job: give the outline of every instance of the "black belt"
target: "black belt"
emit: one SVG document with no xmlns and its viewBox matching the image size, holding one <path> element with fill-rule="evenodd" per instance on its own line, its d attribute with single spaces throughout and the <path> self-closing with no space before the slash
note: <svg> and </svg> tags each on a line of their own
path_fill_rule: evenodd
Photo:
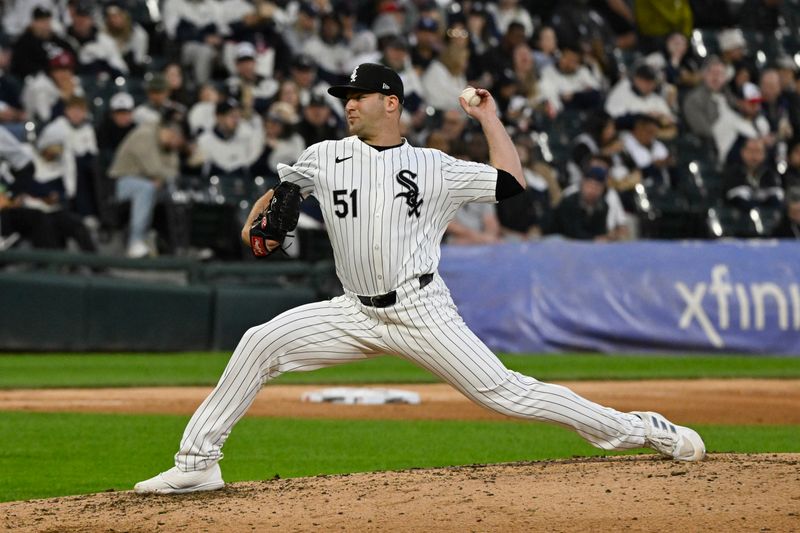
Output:
<svg viewBox="0 0 800 533">
<path fill-rule="evenodd" d="M 363 305 L 371 307 L 382 308 L 388 307 L 394 305 L 397 300 L 397 295 L 396 291 L 392 291 L 385 294 L 374 296 L 365 296 L 357 295 L 357 297 Z M 419 288 L 421 289 L 428 285 L 433 280 L 434 274 L 430 273 L 419 276 Z"/>
</svg>

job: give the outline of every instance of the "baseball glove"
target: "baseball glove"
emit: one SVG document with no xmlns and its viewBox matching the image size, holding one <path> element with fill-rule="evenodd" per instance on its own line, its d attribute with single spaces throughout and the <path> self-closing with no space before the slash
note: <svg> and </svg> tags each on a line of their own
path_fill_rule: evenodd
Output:
<svg viewBox="0 0 800 533">
<path fill-rule="evenodd" d="M 256 257 L 265 257 L 273 253 L 268 249 L 266 241 L 275 241 L 279 243 L 283 242 L 288 232 L 293 230 L 297 225 L 301 200 L 300 187 L 294 183 L 282 182 L 273 190 L 273 196 L 267 209 L 258 216 L 250 228 L 249 234 L 252 252 Z"/>
</svg>

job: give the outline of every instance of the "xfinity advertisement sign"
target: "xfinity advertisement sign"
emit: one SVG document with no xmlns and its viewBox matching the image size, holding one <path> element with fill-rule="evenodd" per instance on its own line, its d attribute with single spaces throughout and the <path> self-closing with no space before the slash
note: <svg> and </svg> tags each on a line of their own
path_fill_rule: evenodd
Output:
<svg viewBox="0 0 800 533">
<path fill-rule="evenodd" d="M 713 352 L 800 355 L 800 243 L 788 241 L 676 242 L 642 242 L 615 244 L 600 244 L 555 240 L 487 247 L 444 247 L 440 269 L 467 324 L 494 350 L 515 353 L 579 350 L 610 352 Z"/>
</svg>

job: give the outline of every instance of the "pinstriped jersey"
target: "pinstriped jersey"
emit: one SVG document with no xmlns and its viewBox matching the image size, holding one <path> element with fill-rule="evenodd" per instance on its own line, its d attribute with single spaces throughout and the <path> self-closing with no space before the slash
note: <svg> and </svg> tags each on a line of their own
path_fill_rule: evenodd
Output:
<svg viewBox="0 0 800 533">
<path fill-rule="evenodd" d="M 361 295 L 383 294 L 395 289 L 405 282 L 424 274 L 435 272 L 440 259 L 440 243 L 447 226 L 460 206 L 466 202 L 495 202 L 497 170 L 489 165 L 459 160 L 437 150 L 410 146 L 404 138 L 400 146 L 379 151 L 362 141 L 356 135 L 335 141 L 324 141 L 308 147 L 293 166 L 279 164 L 278 171 L 281 179 L 298 185 L 305 196 L 312 194 L 318 199 L 333 249 L 337 274 L 345 289 Z"/>
</svg>

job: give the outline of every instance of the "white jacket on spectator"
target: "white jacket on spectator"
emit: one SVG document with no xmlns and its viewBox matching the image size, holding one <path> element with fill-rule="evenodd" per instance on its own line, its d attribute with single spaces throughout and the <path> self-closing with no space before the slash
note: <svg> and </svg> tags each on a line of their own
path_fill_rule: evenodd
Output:
<svg viewBox="0 0 800 533">
<path fill-rule="evenodd" d="M 133 119 L 136 124 L 157 123 L 161 121 L 161 114 L 153 108 L 145 103 L 143 103 L 136 107 L 133 112 Z"/>
<path fill-rule="evenodd" d="M 664 143 L 658 140 L 653 141 L 652 146 L 648 147 L 641 144 L 632 133 L 626 131 L 619 134 L 627 153 L 633 160 L 637 168 L 642 169 L 649 167 L 656 161 L 666 159 L 669 155 L 669 151 Z"/>
<path fill-rule="evenodd" d="M 204 132 L 198 137 L 197 146 L 207 164 L 215 166 L 226 172 L 234 172 L 241 169 L 250 167 L 260 155 L 263 143 L 263 128 L 260 117 L 254 116 L 249 121 L 241 120 L 234 134 L 228 139 L 222 138 L 213 128 Z"/>
<path fill-rule="evenodd" d="M 184 0 L 164 0 L 162 11 L 164 24 L 167 35 L 170 39 L 176 39 L 177 28 L 181 20 L 189 23 L 198 28 L 203 28 L 210 25 L 215 25 L 218 33 L 223 34 L 227 32 L 227 26 L 224 22 L 225 18 L 219 3 L 213 0 L 200 0 L 196 1 Z"/>
<path fill-rule="evenodd" d="M 193 105 L 188 114 L 187 118 L 190 134 L 194 137 L 206 131 L 213 129 L 215 124 L 216 118 L 215 112 L 216 106 L 216 102 L 206 101 L 199 101 Z"/>
<path fill-rule="evenodd" d="M 466 76 L 454 76 L 439 60 L 434 60 L 425 71 L 421 79 L 423 89 L 426 102 L 438 110 L 447 110 L 461 108 L 458 99 L 462 91 L 467 84 Z"/>
<path fill-rule="evenodd" d="M 730 107 L 722 94 L 715 94 L 711 96 L 717 103 L 719 117 L 711 129 L 717 149 L 719 162 L 724 163 L 730 150 L 740 135 L 749 138 L 763 137 L 770 133 L 770 127 L 766 118 L 762 115 L 758 116 L 755 123 L 747 120 L 734 109 Z"/>
<path fill-rule="evenodd" d="M 554 64 L 544 68 L 542 72 L 539 87 L 542 95 L 552 106 L 557 111 L 561 111 L 564 107 L 561 99 L 562 95 L 578 93 L 589 90 L 602 90 L 602 82 L 587 66 L 581 65 L 573 74 L 562 73 Z"/>
<path fill-rule="evenodd" d="M 11 169 L 15 171 L 23 168 L 31 161 L 32 155 L 30 151 L 24 149 L 24 145 L 6 128 L 0 126 L 0 162 L 7 162 Z"/>
<path fill-rule="evenodd" d="M 95 155 L 98 153 L 97 139 L 94 129 L 90 123 L 86 122 L 75 128 L 65 116 L 59 116 L 42 129 L 41 137 L 53 134 L 64 139 L 65 147 L 77 157 L 80 157 L 88 154 Z"/>
<path fill-rule="evenodd" d="M 314 58 L 315 61 L 320 68 L 330 73 L 343 74 L 348 74 L 351 72 L 347 69 L 351 56 L 351 52 L 347 45 L 343 42 L 338 42 L 332 45 L 324 42 L 319 36 L 313 36 L 302 45 L 302 53 Z"/>
<path fill-rule="evenodd" d="M 64 29 L 59 16 L 59 4 L 62 3 L 55 0 L 6 0 L 2 2 L 2 25 L 3 29 L 8 36 L 15 40 L 26 30 L 32 19 L 32 13 L 35 8 L 41 7 L 50 11 L 53 15 L 51 22 L 54 32 L 59 35 L 63 35 Z"/>
<path fill-rule="evenodd" d="M 666 100 L 659 94 L 654 92 L 646 96 L 640 95 L 633 90 L 632 84 L 629 78 L 623 78 L 612 88 L 607 97 L 605 107 L 606 111 L 614 118 L 630 114 L 658 114 L 670 117 L 674 120 L 675 118 Z"/>
<path fill-rule="evenodd" d="M 109 34 L 105 28 L 102 29 L 102 34 L 108 37 L 111 41 L 118 54 L 122 57 L 130 53 L 134 64 L 138 65 L 142 65 L 148 60 L 149 36 L 142 26 L 132 21 L 131 26 L 131 32 L 127 40 L 123 41 L 115 39 L 113 35 Z"/>
<path fill-rule="evenodd" d="M 290 165 L 297 161 L 306 148 L 303 138 L 299 134 L 295 133 L 287 138 L 278 140 L 268 158 L 268 163 L 270 170 L 277 173 L 278 164 L 283 164 Z"/>
<path fill-rule="evenodd" d="M 51 77 L 46 72 L 41 72 L 33 76 L 29 76 L 26 80 L 21 95 L 21 100 L 28 116 L 37 121 L 44 123 L 51 121 L 53 108 L 61 97 L 61 92 Z M 78 96 L 83 96 L 84 92 L 81 86 L 80 80 L 76 75 L 73 79 L 75 89 L 74 94 Z"/>
<path fill-rule="evenodd" d="M 129 70 L 127 63 L 123 60 L 122 55 L 117 47 L 115 42 L 111 37 L 104 33 L 98 31 L 95 36 L 95 39 L 80 45 L 77 40 L 70 38 L 68 40 L 77 53 L 77 57 L 79 65 L 90 65 L 96 62 L 101 62 L 123 74 L 127 74 Z"/>
</svg>

